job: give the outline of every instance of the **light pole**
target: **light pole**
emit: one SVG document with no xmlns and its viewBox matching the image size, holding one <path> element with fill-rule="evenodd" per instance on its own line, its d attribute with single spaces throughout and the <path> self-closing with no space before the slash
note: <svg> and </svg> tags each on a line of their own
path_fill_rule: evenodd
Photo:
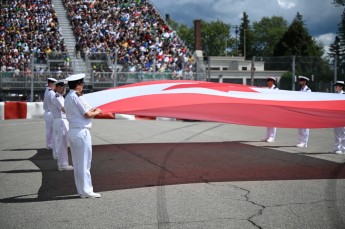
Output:
<svg viewBox="0 0 345 229">
<path fill-rule="evenodd" d="M 236 55 L 240 54 L 238 52 L 239 47 L 238 36 L 239 31 L 238 26 L 235 27 L 236 41 Z"/>
<path fill-rule="evenodd" d="M 246 30 L 244 27 L 243 31 L 244 35 L 244 51 L 243 56 L 244 54 L 244 59 L 246 59 Z"/>
</svg>

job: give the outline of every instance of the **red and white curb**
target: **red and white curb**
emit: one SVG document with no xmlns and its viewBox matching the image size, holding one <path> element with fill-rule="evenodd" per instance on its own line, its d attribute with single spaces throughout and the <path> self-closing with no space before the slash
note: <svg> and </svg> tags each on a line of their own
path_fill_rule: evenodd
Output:
<svg viewBox="0 0 345 229">
<path fill-rule="evenodd" d="M 0 102 L 0 120 L 9 119 L 28 119 L 39 118 L 43 118 L 43 112 L 44 114 L 43 106 L 43 102 L 31 102 L 33 103 L 25 102 Z"/>
<path fill-rule="evenodd" d="M 43 106 L 43 102 L 0 102 L 0 120 L 17 119 L 28 119 L 43 118 L 44 113 Z M 176 118 L 153 117 L 141 116 L 137 115 L 121 114 L 115 114 L 110 113 L 106 114 L 103 114 L 96 117 L 96 118 L 101 119 L 107 119 L 130 120 L 153 120 L 172 121 L 176 121 Z"/>
</svg>

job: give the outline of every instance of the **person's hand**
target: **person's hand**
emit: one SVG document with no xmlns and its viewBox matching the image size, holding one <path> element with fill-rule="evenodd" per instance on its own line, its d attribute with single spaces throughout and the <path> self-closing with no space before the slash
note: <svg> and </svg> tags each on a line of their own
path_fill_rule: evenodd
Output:
<svg viewBox="0 0 345 229">
<path fill-rule="evenodd" d="M 91 109 L 83 115 L 85 116 L 83 117 L 88 118 L 93 118 L 98 115 L 101 114 L 102 114 L 102 110 L 98 108 L 93 108 Z"/>
<path fill-rule="evenodd" d="M 95 115 L 102 114 L 102 110 L 98 108 L 95 108 L 94 112 L 97 114 Z"/>
</svg>

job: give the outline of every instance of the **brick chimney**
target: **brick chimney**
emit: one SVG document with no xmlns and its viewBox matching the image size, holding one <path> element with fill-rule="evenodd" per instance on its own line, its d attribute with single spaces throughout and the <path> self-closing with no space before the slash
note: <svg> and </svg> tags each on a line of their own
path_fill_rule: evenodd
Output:
<svg viewBox="0 0 345 229">
<path fill-rule="evenodd" d="M 201 28 L 201 20 L 195 20 L 194 22 L 195 32 L 194 30 L 195 40 L 195 56 L 198 58 L 203 58 L 202 45 Z"/>
</svg>

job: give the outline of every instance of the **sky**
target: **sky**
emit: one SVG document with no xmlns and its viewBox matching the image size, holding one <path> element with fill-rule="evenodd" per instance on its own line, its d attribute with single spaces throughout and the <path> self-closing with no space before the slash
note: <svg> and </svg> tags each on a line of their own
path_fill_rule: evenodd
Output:
<svg viewBox="0 0 345 229">
<path fill-rule="evenodd" d="M 332 4 L 332 0 L 151 0 L 163 17 L 168 13 L 171 19 L 179 23 L 183 23 L 192 26 L 194 19 L 201 19 L 207 21 L 213 21 L 220 20 L 233 26 L 240 25 L 243 12 L 247 13 L 251 24 L 255 21 L 260 21 L 262 17 L 282 16 L 290 24 L 298 12 L 302 15 L 306 26 L 311 36 L 323 43 L 327 51 L 329 45 L 333 42 L 338 29 L 338 22 L 339 24 L 344 7 L 337 7 Z"/>
</svg>

